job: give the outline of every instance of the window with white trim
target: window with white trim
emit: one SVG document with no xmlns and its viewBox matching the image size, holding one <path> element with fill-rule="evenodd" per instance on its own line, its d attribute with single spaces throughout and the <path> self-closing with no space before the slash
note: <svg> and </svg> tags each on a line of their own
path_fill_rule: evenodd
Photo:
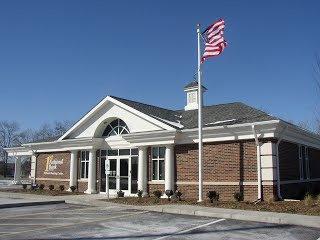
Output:
<svg viewBox="0 0 320 240">
<path fill-rule="evenodd" d="M 123 120 L 119 119 L 117 119 L 108 124 L 103 133 L 102 136 L 107 137 L 116 135 L 127 134 L 129 133 L 129 130 L 126 124 Z"/>
<path fill-rule="evenodd" d="M 165 147 L 153 147 L 152 150 L 152 170 L 153 168 L 152 175 L 152 180 L 164 180 L 165 178 Z"/>
<path fill-rule="evenodd" d="M 84 178 L 88 178 L 89 159 L 89 151 L 81 151 L 80 160 L 80 177 L 86 179 Z"/>
</svg>

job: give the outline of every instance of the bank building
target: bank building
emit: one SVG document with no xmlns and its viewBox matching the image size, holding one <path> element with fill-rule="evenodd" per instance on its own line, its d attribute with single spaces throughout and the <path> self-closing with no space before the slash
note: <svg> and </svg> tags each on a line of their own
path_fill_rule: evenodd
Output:
<svg viewBox="0 0 320 240">
<path fill-rule="evenodd" d="M 137 190 L 142 190 L 145 195 L 156 190 L 180 190 L 185 198 L 198 198 L 198 93 L 197 82 L 193 82 L 185 86 L 186 102 L 184 108 L 176 111 L 113 96 L 107 96 L 87 113 L 59 138 L 41 142 L 26 143 L 19 147 L 7 148 L 8 156 L 15 156 L 15 182 L 19 185 L 20 177 L 21 157 L 31 156 L 31 179 L 33 183 L 58 186 L 63 184 L 67 189 L 74 185 L 78 191 L 90 194 L 105 194 L 108 189 L 111 196 L 121 189 L 126 196 L 136 196 Z M 216 190 L 222 200 L 232 200 L 235 192 L 241 192 L 245 200 L 253 201 L 259 199 L 284 198 L 294 197 L 297 191 L 312 187 L 320 188 L 320 136 L 240 102 L 203 106 L 203 191 Z M 110 174 L 106 179 L 106 165 Z M 207 92 L 204 86 L 202 92 Z"/>
</svg>

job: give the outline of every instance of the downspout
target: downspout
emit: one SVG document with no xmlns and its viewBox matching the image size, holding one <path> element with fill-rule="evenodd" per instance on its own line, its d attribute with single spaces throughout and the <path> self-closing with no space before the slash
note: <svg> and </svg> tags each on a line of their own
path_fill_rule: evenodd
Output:
<svg viewBox="0 0 320 240">
<path fill-rule="evenodd" d="M 287 126 L 285 126 L 283 130 L 280 133 L 278 137 L 278 140 L 276 144 L 276 148 L 277 164 L 277 195 L 279 200 L 282 200 L 281 192 L 281 188 L 280 173 L 280 167 L 279 150 L 279 145 L 281 142 L 283 138 L 283 135 L 287 128 Z"/>
<path fill-rule="evenodd" d="M 255 125 L 252 125 L 252 130 L 254 135 L 256 147 L 257 157 L 257 173 L 258 181 L 257 179 L 258 191 L 258 197 L 257 201 L 261 201 L 262 197 L 262 184 L 261 167 L 261 156 L 260 151 L 261 153 L 259 141 L 255 128 Z"/>
</svg>

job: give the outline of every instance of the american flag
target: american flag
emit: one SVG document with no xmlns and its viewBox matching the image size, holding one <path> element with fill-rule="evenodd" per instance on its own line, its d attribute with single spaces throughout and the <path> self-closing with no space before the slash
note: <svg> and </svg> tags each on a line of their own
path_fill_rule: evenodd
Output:
<svg viewBox="0 0 320 240">
<path fill-rule="evenodd" d="M 222 53 L 226 46 L 227 46 L 227 42 L 224 39 L 223 35 L 224 33 L 225 23 L 223 19 L 220 19 L 214 23 L 205 30 L 202 34 L 205 40 L 205 47 L 203 55 L 201 61 L 202 63 L 210 57 L 217 56 Z"/>
</svg>

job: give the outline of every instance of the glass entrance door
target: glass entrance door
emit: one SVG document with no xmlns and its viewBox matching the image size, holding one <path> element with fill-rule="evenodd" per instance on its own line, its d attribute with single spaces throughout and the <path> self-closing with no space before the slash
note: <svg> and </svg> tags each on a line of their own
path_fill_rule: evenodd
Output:
<svg viewBox="0 0 320 240">
<path fill-rule="evenodd" d="M 107 163 L 106 166 L 109 165 L 109 190 L 111 194 L 115 194 L 120 190 L 124 191 L 126 194 L 130 194 L 129 187 L 130 178 L 129 169 L 129 162 L 130 158 L 122 157 L 111 157 L 107 159 L 106 158 Z"/>
<path fill-rule="evenodd" d="M 109 188 L 109 194 L 116 194 L 120 190 L 124 191 L 126 195 L 132 194 L 136 194 L 138 189 L 137 185 L 138 175 L 138 149 L 134 148 L 135 149 L 128 149 L 106 150 L 100 150 L 100 192 L 105 194 Z M 107 181 L 106 171 L 109 171 L 108 182 Z"/>
<path fill-rule="evenodd" d="M 126 191 L 130 190 L 129 189 L 129 170 L 129 159 L 127 158 L 121 158 L 119 159 L 120 163 L 120 171 L 119 178 L 119 190 Z"/>
<path fill-rule="evenodd" d="M 116 191 L 117 189 L 117 183 L 118 173 L 117 175 L 118 170 L 117 167 L 118 163 L 118 159 L 108 159 L 105 161 L 109 161 L 109 170 L 110 168 L 109 177 L 109 190 L 113 190 Z"/>
</svg>

